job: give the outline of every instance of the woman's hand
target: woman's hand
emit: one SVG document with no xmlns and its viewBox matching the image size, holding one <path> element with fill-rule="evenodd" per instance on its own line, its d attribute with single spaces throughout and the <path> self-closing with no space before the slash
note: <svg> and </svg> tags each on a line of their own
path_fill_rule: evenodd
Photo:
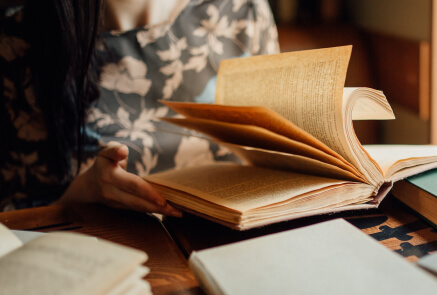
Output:
<svg viewBox="0 0 437 295">
<path fill-rule="evenodd" d="M 168 205 L 163 197 L 156 192 L 150 184 L 140 177 L 125 170 L 127 165 L 128 151 L 127 147 L 117 142 L 109 142 L 98 154 L 92 166 L 86 171 L 76 177 L 62 197 L 61 202 L 73 201 L 84 202 L 97 202 L 106 204 L 112 207 L 122 208 L 145 212 L 155 212 L 178 217 L 182 216 L 181 212 Z"/>
</svg>

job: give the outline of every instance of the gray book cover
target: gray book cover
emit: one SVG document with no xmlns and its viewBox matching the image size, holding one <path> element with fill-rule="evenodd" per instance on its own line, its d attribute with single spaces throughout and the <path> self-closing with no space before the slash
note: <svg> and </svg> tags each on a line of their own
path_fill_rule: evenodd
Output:
<svg viewBox="0 0 437 295">
<path fill-rule="evenodd" d="M 192 253 L 189 260 L 190 267 L 204 289 L 208 294 L 346 294 L 380 295 L 393 294 L 435 294 L 437 290 L 437 280 L 431 275 L 385 247 L 344 220 L 338 219 L 319 224 L 227 245 L 208 249 Z"/>
</svg>

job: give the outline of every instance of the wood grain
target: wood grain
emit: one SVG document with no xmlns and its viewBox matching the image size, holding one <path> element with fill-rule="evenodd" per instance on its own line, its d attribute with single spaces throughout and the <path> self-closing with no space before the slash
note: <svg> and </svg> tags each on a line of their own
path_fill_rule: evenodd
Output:
<svg viewBox="0 0 437 295">
<path fill-rule="evenodd" d="M 95 205 L 66 206 L 51 206 L 0 213 L 0 221 L 11 229 L 34 230 L 45 232 L 60 230 L 65 230 L 83 233 L 145 251 L 150 256 L 145 265 L 152 269 L 146 279 L 151 285 L 154 294 L 200 294 L 201 292 L 196 281 L 188 268 L 186 259 L 160 222 L 156 217 L 145 213 L 117 210 Z"/>
<path fill-rule="evenodd" d="M 410 261 L 416 261 L 427 254 L 437 251 L 437 231 L 417 216 L 408 208 L 389 195 L 383 202 L 379 209 L 356 211 L 304 218 L 275 224 L 256 229 L 240 232 L 186 213 L 182 220 L 170 217 L 164 218 L 164 225 L 187 257 L 194 251 L 231 243 L 301 227 L 337 218 L 344 218 L 383 245 Z"/>
</svg>

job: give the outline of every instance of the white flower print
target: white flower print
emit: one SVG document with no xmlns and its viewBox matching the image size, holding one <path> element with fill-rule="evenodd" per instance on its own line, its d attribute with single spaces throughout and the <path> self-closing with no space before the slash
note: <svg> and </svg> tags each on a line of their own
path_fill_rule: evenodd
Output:
<svg viewBox="0 0 437 295">
<path fill-rule="evenodd" d="M 117 115 L 118 121 L 123 128 L 115 133 L 115 137 L 128 138 L 132 141 L 140 139 L 144 147 L 152 147 L 154 142 L 153 137 L 149 134 L 156 131 L 155 124 L 154 126 L 153 121 L 157 121 L 159 117 L 164 117 L 168 112 L 168 107 L 160 107 L 156 109 L 143 109 L 140 114 L 138 118 L 132 123 L 129 119 L 129 113 L 121 107 L 118 108 Z"/>
<path fill-rule="evenodd" d="M 180 168 L 205 164 L 212 163 L 214 162 L 214 158 L 212 153 L 209 147 L 209 141 L 196 137 L 183 137 L 179 146 L 176 154 L 174 160 L 175 164 L 175 168 Z"/>
<path fill-rule="evenodd" d="M 151 170 L 156 167 L 156 166 L 158 162 L 158 155 L 157 153 L 153 155 L 150 149 L 146 148 L 144 148 L 143 153 L 141 158 L 141 162 L 137 161 L 136 160 L 135 165 L 137 172 L 137 174 L 141 177 L 148 175 L 149 175 Z"/>
<path fill-rule="evenodd" d="M 248 0 L 234 0 L 232 1 L 233 5 L 232 11 L 235 12 L 237 12 L 243 5 L 247 4 Z"/>
<path fill-rule="evenodd" d="M 151 43 L 155 42 L 157 39 L 163 37 L 169 29 L 169 25 L 161 25 L 159 26 L 154 26 L 147 29 L 149 30 L 140 30 L 136 35 L 137 40 L 141 47 L 144 47 Z"/>
<path fill-rule="evenodd" d="M 162 91 L 163 94 L 162 99 L 170 99 L 176 89 L 179 87 L 183 80 L 183 73 L 184 66 L 180 58 L 181 56 L 181 51 L 187 49 L 187 42 L 185 37 L 180 39 L 175 42 L 170 44 L 169 49 L 164 51 L 157 51 L 157 55 L 159 56 L 162 61 L 171 61 L 171 63 L 162 67 L 160 70 L 160 72 L 169 77 L 166 81 Z"/>
<path fill-rule="evenodd" d="M 29 141 L 38 141 L 43 140 L 47 138 L 47 132 L 46 127 L 42 113 L 36 104 L 36 100 L 32 86 L 24 88 L 24 95 L 28 104 L 31 109 L 30 111 L 20 110 L 14 110 L 9 102 L 5 104 L 7 108 L 14 126 L 17 132 L 17 137 L 24 140 Z"/>
<path fill-rule="evenodd" d="M 39 158 L 37 150 L 29 154 L 19 153 L 13 152 L 10 154 L 11 158 L 23 165 L 12 165 L 8 163 L 5 167 L 1 169 L 1 173 L 6 180 L 10 180 L 13 178 L 18 176 L 21 184 L 24 185 L 26 184 L 26 174 L 28 170 L 31 175 L 35 176 L 39 181 L 46 183 L 52 183 L 57 181 L 59 179 L 54 175 L 49 175 L 47 167 L 45 164 L 40 165 L 36 165 Z"/>
<path fill-rule="evenodd" d="M 267 41 L 266 39 L 265 51 L 266 49 L 266 54 L 274 54 L 279 52 L 279 43 L 277 42 L 278 38 L 278 34 L 276 26 L 273 26 L 268 29 L 268 33 L 269 37 Z"/>
<path fill-rule="evenodd" d="M 205 44 L 205 45 L 197 47 L 191 48 L 189 51 L 191 55 L 193 55 L 184 66 L 184 70 L 194 70 L 198 73 L 199 72 L 205 68 L 207 64 L 207 57 L 209 54 L 209 49 L 207 44 Z"/>
<path fill-rule="evenodd" d="M 195 69 L 199 73 L 201 66 L 205 67 L 207 63 L 206 59 L 210 56 L 211 67 L 212 65 L 217 72 L 219 62 L 215 60 L 213 53 L 220 56 L 224 54 L 224 43 L 217 38 L 226 38 L 236 42 L 236 36 L 247 27 L 248 22 L 245 20 L 232 20 L 229 24 L 228 16 L 225 15 L 220 18 L 220 12 L 217 7 L 213 5 L 209 5 L 206 12 L 209 18 L 200 22 L 201 24 L 193 33 L 194 36 L 206 38 L 206 44 L 197 48 L 192 48 L 190 52 L 193 56 L 187 63 L 186 69 Z M 243 45 L 238 42 L 236 44 L 241 47 Z M 247 50 L 242 47 L 243 52 Z"/>
<path fill-rule="evenodd" d="M 213 5 L 209 5 L 206 12 L 209 17 L 209 19 L 201 21 L 201 26 L 198 27 L 193 33 L 194 36 L 203 37 L 207 37 L 207 42 L 210 48 L 216 53 L 220 55 L 223 54 L 223 43 L 218 40 L 217 37 L 223 36 L 227 28 L 228 24 L 228 19 L 226 15 L 219 19 L 219 10 Z"/>
<path fill-rule="evenodd" d="M 151 85 L 151 81 L 145 78 L 147 73 L 147 67 L 145 63 L 130 56 L 125 56 L 117 64 L 113 63 L 109 63 L 102 68 L 101 79 L 100 83 L 102 87 L 110 90 L 114 90 L 123 93 L 135 93 L 144 97 L 148 92 Z"/>
<path fill-rule="evenodd" d="M 102 112 L 100 109 L 96 108 L 91 108 L 88 112 L 87 122 L 91 122 L 96 123 L 96 127 L 100 128 L 108 126 L 114 124 L 115 122 L 111 116 L 111 115 Z"/>
<path fill-rule="evenodd" d="M 273 22 L 271 14 L 271 10 L 269 5 L 267 1 L 256 1 L 255 5 L 258 13 L 256 14 L 258 15 L 257 20 L 256 20 L 261 30 L 265 30 L 269 28 L 274 27 L 276 30 L 276 27 Z"/>
</svg>

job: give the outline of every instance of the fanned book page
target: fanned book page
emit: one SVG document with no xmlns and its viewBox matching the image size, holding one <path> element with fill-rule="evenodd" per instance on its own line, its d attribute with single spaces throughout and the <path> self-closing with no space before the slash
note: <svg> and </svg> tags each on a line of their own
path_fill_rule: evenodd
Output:
<svg viewBox="0 0 437 295">
<path fill-rule="evenodd" d="M 226 173 L 220 164 L 169 171 L 144 177 L 177 207 L 236 229 L 242 230 L 277 222 L 318 214 L 377 207 L 391 188 L 393 182 L 437 166 L 437 146 L 391 146 L 363 147 L 354 133 L 352 121 L 370 119 L 394 119 L 394 114 L 383 92 L 367 88 L 343 88 L 352 46 L 339 47 L 226 60 L 221 63 L 217 80 L 216 104 L 200 104 L 167 101 L 163 103 L 184 117 L 168 118 L 163 120 L 198 132 L 210 140 L 221 144 L 242 159 L 244 167 L 234 166 Z M 187 181 L 188 175 L 208 186 L 233 173 L 239 173 L 245 176 L 234 176 L 228 181 L 226 194 L 219 190 L 206 192 L 198 189 L 199 183 Z M 238 205 L 231 202 L 234 188 L 238 188 L 246 183 L 254 186 L 260 190 L 249 189 Z M 305 178 L 309 183 L 296 180 Z M 279 188 L 281 197 L 277 198 Z M 281 179 L 281 186 L 276 182 Z"/>
</svg>

